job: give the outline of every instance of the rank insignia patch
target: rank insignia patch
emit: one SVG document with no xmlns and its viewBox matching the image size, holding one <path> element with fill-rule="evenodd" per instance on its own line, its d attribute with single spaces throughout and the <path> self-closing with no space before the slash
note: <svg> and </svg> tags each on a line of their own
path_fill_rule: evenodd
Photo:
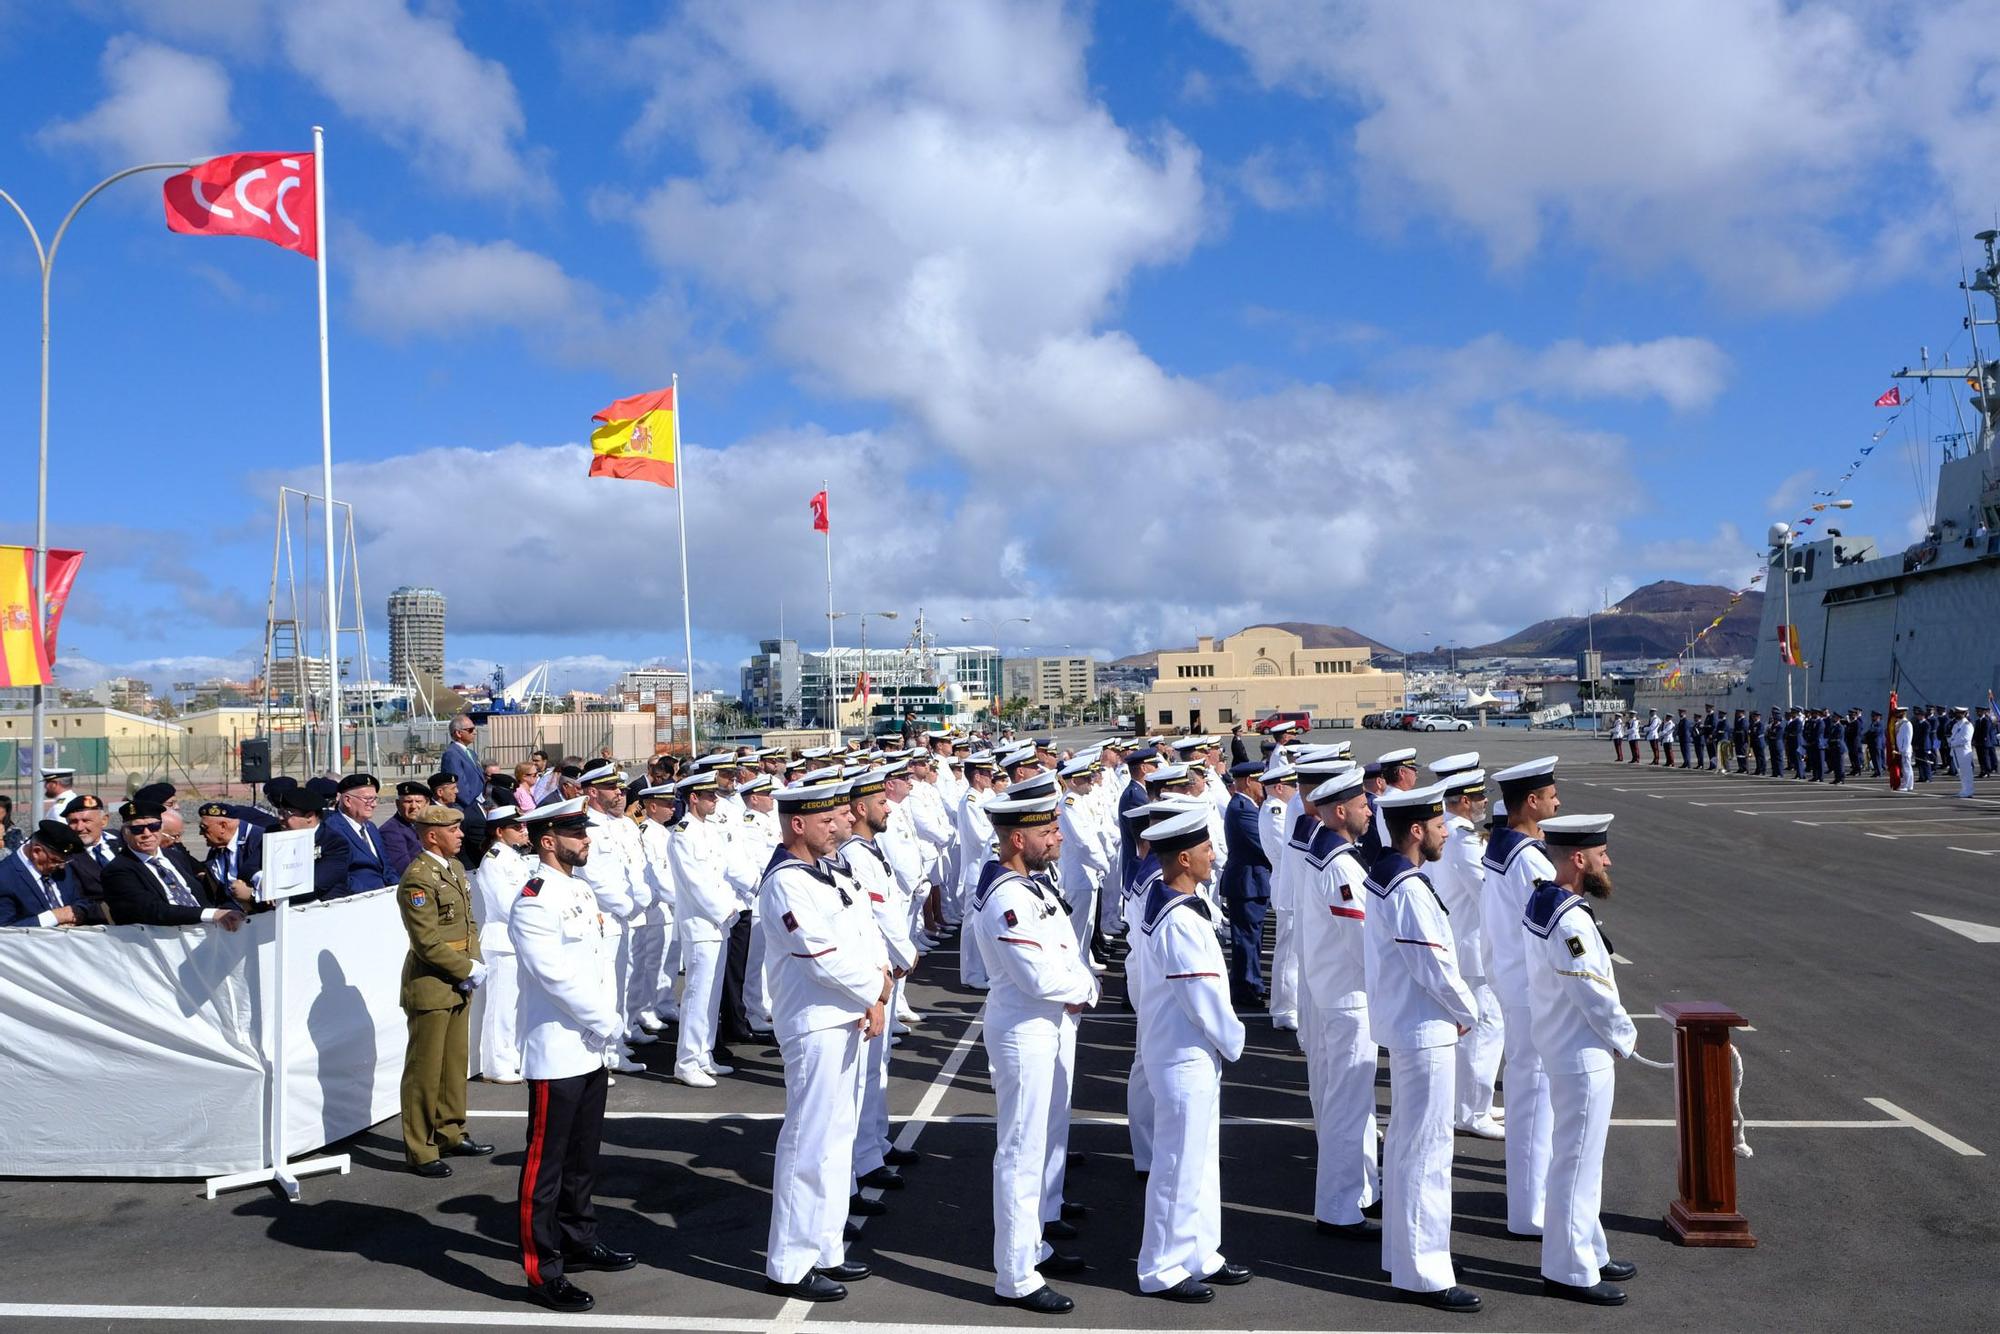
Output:
<svg viewBox="0 0 2000 1334">
<path fill-rule="evenodd" d="M 1006 926 L 1010 928 L 1015 928 L 1018 924 L 1018 920 L 1016 914 L 1013 910 L 1004 910 L 1004 918 Z"/>
<path fill-rule="evenodd" d="M 1585 946 L 1580 938 L 1572 936 L 1566 938 L 1566 944 L 1571 957 L 1580 958 L 1585 955 Z"/>
<path fill-rule="evenodd" d="M 783 915 L 782 919 L 787 930 L 790 931 L 796 931 L 798 927 L 795 915 L 791 912 L 787 911 Z"/>
<path fill-rule="evenodd" d="M 1343 901 L 1352 901 L 1354 897 L 1353 892 L 1350 886 L 1343 884 L 1340 888 L 1341 897 Z"/>
<path fill-rule="evenodd" d="M 537 897 L 543 882 L 540 877 L 532 877 L 524 885 L 521 892 L 523 897 Z"/>
</svg>

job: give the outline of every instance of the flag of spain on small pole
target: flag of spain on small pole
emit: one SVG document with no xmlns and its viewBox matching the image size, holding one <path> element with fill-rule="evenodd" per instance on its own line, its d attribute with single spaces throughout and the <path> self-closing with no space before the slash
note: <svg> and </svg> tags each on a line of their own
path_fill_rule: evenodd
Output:
<svg viewBox="0 0 2000 1334">
<path fill-rule="evenodd" d="M 593 420 L 604 424 L 591 433 L 593 454 L 588 475 L 648 481 L 671 489 L 676 486 L 677 443 L 674 388 L 669 388 L 622 398 L 593 415 Z"/>
</svg>

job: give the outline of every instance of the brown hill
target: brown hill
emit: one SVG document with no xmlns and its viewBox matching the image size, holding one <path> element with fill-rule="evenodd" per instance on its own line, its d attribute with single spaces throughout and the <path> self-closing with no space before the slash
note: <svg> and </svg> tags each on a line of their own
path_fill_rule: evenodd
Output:
<svg viewBox="0 0 2000 1334">
<path fill-rule="evenodd" d="M 1369 648 L 1373 653 L 1397 656 L 1399 651 L 1347 627 L 1305 622 L 1264 622 L 1257 625 L 1280 629 L 1298 635 L 1306 648 Z M 1154 670 L 1161 652 L 1192 652 L 1193 645 L 1175 648 L 1154 649 L 1114 660 L 1110 666 Z"/>
<path fill-rule="evenodd" d="M 1663 580 L 1641 587 L 1595 618 L 1559 617 L 1539 621 L 1497 642 L 1459 650 L 1461 656 L 1568 657 L 1593 644 L 1609 660 L 1649 657 L 1668 658 L 1678 653 L 1695 633 L 1727 610 L 1727 617 L 1701 643 L 1704 656 L 1729 657 L 1754 655 L 1761 620 L 1763 593 L 1751 590 L 1732 610 L 1727 606 L 1733 590 L 1717 585 L 1693 585 Z"/>
</svg>

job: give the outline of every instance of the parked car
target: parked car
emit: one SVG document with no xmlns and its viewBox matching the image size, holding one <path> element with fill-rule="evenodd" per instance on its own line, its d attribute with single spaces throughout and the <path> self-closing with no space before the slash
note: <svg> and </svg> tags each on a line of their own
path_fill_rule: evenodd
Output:
<svg viewBox="0 0 2000 1334">
<path fill-rule="evenodd" d="M 1251 726 L 1251 730 L 1260 733 L 1269 733 L 1273 728 L 1292 722 L 1309 731 L 1315 726 L 1309 713 L 1300 711 L 1293 712 L 1277 712 L 1258 719 Z"/>
<path fill-rule="evenodd" d="M 1471 724 L 1465 720 L 1442 714 L 1426 714 L 1418 717 L 1414 724 L 1414 729 L 1427 732 L 1446 731 L 1469 731 Z"/>
</svg>

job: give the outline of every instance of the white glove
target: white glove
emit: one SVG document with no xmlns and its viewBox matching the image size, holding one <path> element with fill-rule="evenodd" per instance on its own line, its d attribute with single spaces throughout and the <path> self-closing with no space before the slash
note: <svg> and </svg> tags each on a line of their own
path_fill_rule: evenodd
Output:
<svg viewBox="0 0 2000 1334">
<path fill-rule="evenodd" d="M 481 960 L 472 960 L 472 972 L 459 984 L 460 989 L 468 993 L 476 989 L 483 983 L 490 970 Z"/>
</svg>

